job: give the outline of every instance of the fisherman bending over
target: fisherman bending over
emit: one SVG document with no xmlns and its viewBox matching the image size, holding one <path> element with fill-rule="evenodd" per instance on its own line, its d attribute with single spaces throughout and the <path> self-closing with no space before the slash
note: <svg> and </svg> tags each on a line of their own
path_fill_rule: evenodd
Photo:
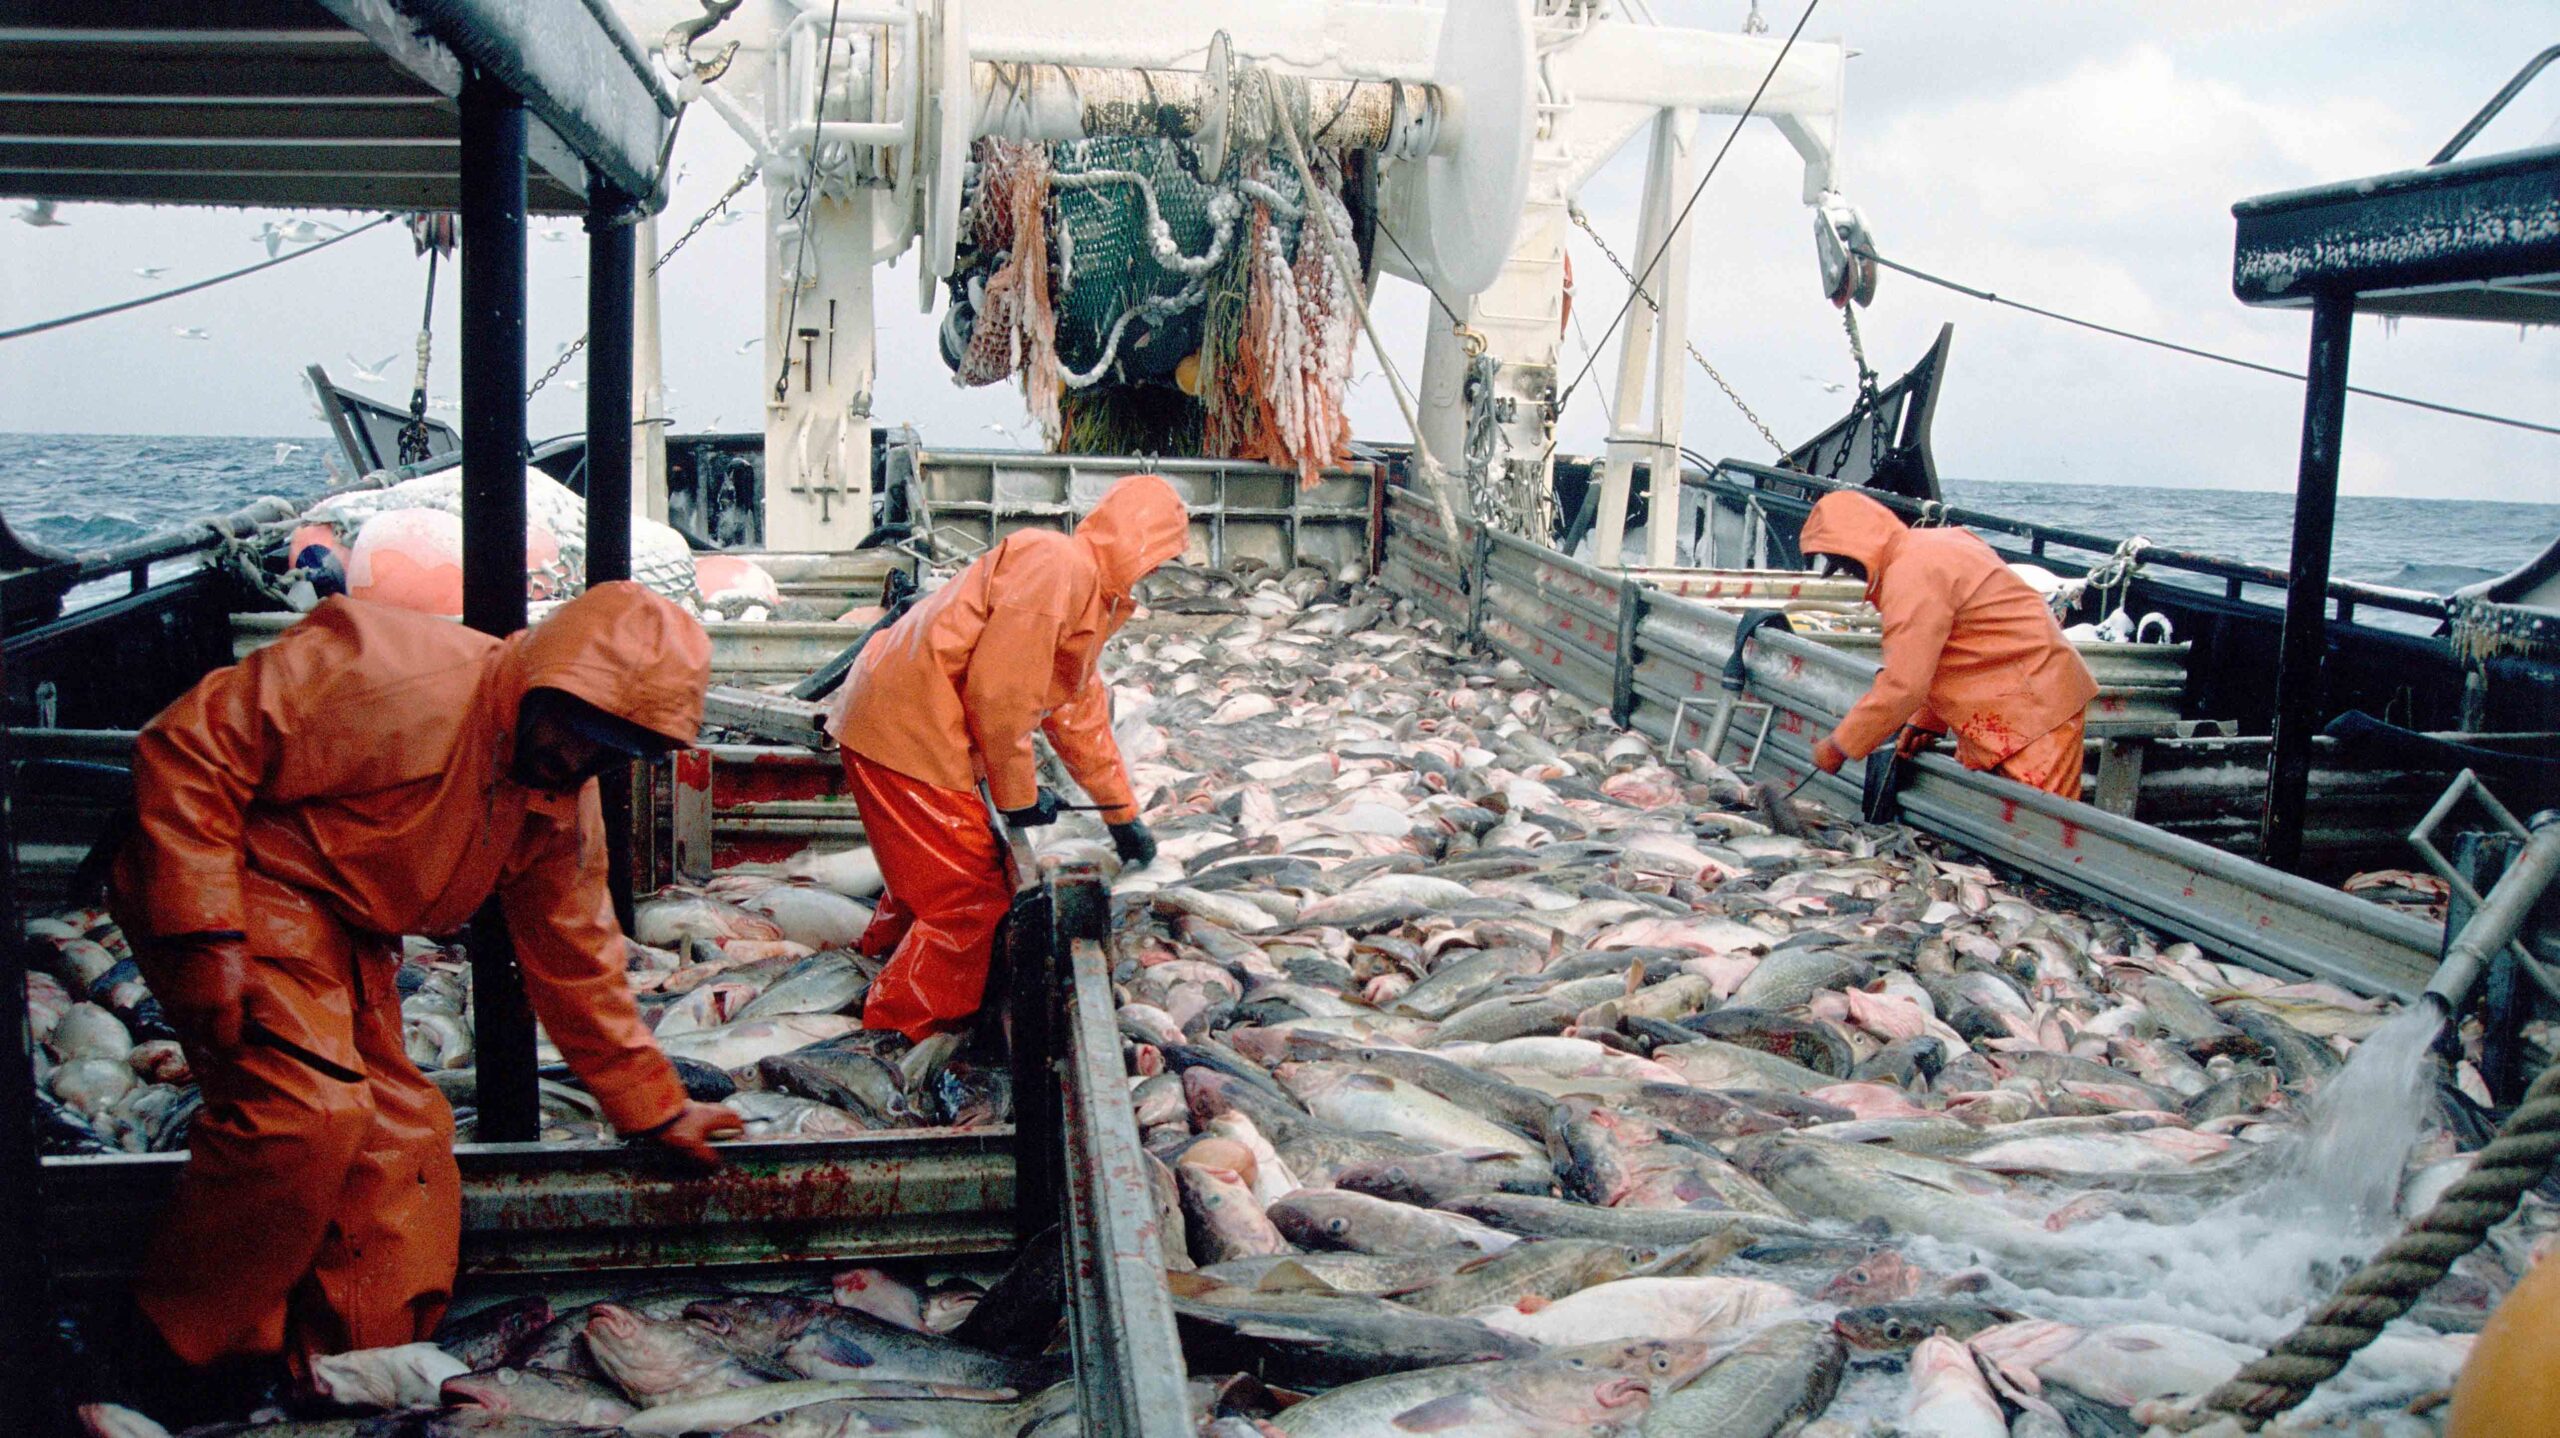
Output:
<svg viewBox="0 0 2560 1438">
<path fill-rule="evenodd" d="M 303 1377 L 313 1355 L 422 1341 L 436 1328 L 455 1278 L 461 1213 L 451 1110 L 403 1052 L 398 935 L 456 933 L 494 892 L 505 911 L 535 1015 L 616 1128 L 712 1164 L 709 1138 L 742 1125 L 730 1109 L 690 1101 L 635 1010 L 608 890 L 596 775 L 614 763 L 683 746 L 698 733 L 710 645 L 698 622 L 636 583 L 599 584 L 536 627 L 499 641 L 447 621 L 357 601 L 330 599 L 271 646 L 206 677 L 141 731 L 135 761 L 138 827 L 114 866 L 111 905 L 203 1088 L 187 1166 L 144 1260 L 134 1297 L 167 1352 L 135 1355 L 157 1373 L 163 1409 L 192 1400 L 217 1408 L 245 1383 L 253 1393 L 279 1354 Z"/>
<path fill-rule="evenodd" d="M 1973 533 L 1954 527 L 1913 530 L 1884 506 L 1862 494 L 1835 491 L 1814 504 L 1798 544 L 1806 558 L 1867 581 L 1867 599 L 1880 611 L 1884 623 L 1882 669 L 1873 685 L 1814 751 L 1815 767 L 1836 774 L 1847 760 L 1863 757 L 1900 733 L 1898 753 L 1913 754 L 1953 729 L 1958 761 L 2076 801 L 2080 798 L 2086 709 L 2098 685 L 2040 596 Z"/>
<path fill-rule="evenodd" d="M 865 645 L 828 727 L 840 743 L 848 782 L 888 891 L 858 947 L 867 957 L 895 953 L 868 991 L 864 1025 L 922 1039 L 974 1015 L 984 998 L 993 932 L 1010 905 L 1011 885 L 975 785 L 982 777 L 1006 821 L 1023 826 L 1049 825 L 1059 816 L 1059 798 L 1037 782 L 1032 731 L 1043 732 L 1078 783 L 1098 803 L 1122 861 L 1141 866 L 1156 856 L 1111 731 L 1107 688 L 1095 673 L 1101 648 L 1127 621 L 1138 581 L 1185 549 L 1189 519 L 1180 498 L 1161 476 L 1121 479 L 1070 535 L 1026 530 L 1007 537 Z"/>
</svg>

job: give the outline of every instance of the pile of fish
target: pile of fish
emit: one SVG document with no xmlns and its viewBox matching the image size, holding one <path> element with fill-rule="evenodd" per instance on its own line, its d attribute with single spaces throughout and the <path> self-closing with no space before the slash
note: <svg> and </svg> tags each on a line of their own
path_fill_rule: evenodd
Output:
<svg viewBox="0 0 2560 1438">
<path fill-rule="evenodd" d="M 820 1289 L 660 1288 L 571 1305 L 541 1295 L 498 1302 L 447 1320 L 433 1341 L 315 1359 L 308 1392 L 291 1399 L 305 1416 L 270 1411 L 263 1422 L 192 1431 L 280 1438 L 565 1438 L 610 1434 L 726 1434 L 741 1438 L 843 1438 L 871 1434 L 948 1435 L 952 1438 L 1069 1438 L 1080 1430 L 1063 1360 L 1045 1354 L 1056 1330 L 1057 1302 L 1018 1301 L 1026 1278 L 1054 1290 L 1057 1271 L 1007 1273 L 990 1290 L 966 1275 L 898 1273 L 874 1267 L 841 1272 Z M 97 1438 L 166 1438 L 162 1426 L 128 1408 L 94 1404 L 81 1415 Z"/>
<path fill-rule="evenodd" d="M 858 1013 L 877 963 L 851 951 L 871 912 L 862 899 L 818 883 L 727 873 L 700 891 L 671 889 L 640 903 L 627 949 L 630 982 L 641 1011 L 694 1097 L 728 1103 L 747 1119 L 749 1139 L 831 1138 L 893 1128 L 985 1125 L 1010 1119 L 1010 1080 L 1004 1067 L 961 1055 L 956 1036 L 913 1047 L 897 1035 L 862 1032 Z M 132 960 L 129 944 L 106 912 L 88 908 L 30 922 L 29 1018 L 40 1097 L 40 1142 L 49 1154 L 182 1151 L 200 1100 L 184 1054 Z M 461 947 L 409 938 L 397 973 L 407 1053 L 455 1106 L 459 1136 L 468 1141 L 476 1125 L 469 959 Z M 605 1143 L 614 1137 L 599 1108 L 546 1042 L 541 1047 L 543 1138 L 556 1143 Z M 876 869 L 840 861 L 815 865 L 811 871 L 876 893 Z"/>
<path fill-rule="evenodd" d="M 1173 571 L 1108 659 L 1122 747 L 1162 852 L 1151 867 L 1115 875 L 1114 975 L 1136 1119 L 1151 1154 L 1167 1274 L 1194 1378 L 1219 1385 L 1215 1433 L 1557 1435 L 2129 1434 L 2227 1377 L 2318 1299 L 2455 1175 L 2485 1134 L 2473 1068 L 2442 1084 L 2418 1035 L 2408 1130 L 2356 1159 L 2381 1174 L 2383 1214 L 2334 1210 L 2302 1158 L 2312 1101 L 2392 1008 L 2321 983 L 2279 981 L 2006 881 L 1908 831 L 1806 810 L 1776 833 L 1748 784 L 1701 752 L 1675 754 L 1343 573 Z M 2300 1419 L 2421 1433 L 2484 1315 L 2556 1226 L 2538 1197 Z M 1101 832 L 1079 816 L 1048 833 L 1043 860 L 1114 867 Z"/>
</svg>

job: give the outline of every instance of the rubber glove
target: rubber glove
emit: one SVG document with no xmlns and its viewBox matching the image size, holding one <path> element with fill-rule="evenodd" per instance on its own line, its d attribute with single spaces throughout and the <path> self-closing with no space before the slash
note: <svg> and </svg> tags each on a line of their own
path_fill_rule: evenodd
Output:
<svg viewBox="0 0 2560 1438">
<path fill-rule="evenodd" d="M 1116 851 L 1125 867 L 1140 868 L 1153 863 L 1158 855 L 1157 845 L 1148 826 L 1141 820 L 1132 820 L 1126 823 L 1114 823 L 1107 826 Z"/>
<path fill-rule="evenodd" d="M 1898 738 L 1895 752 L 1898 758 L 1908 759 L 1931 749 L 1941 736 L 1936 732 L 1915 726 L 1906 726 Z"/>
<path fill-rule="evenodd" d="M 1002 816 L 1010 825 L 1028 828 L 1054 824 L 1059 818 L 1061 801 L 1056 793 L 1045 785 L 1037 790 L 1035 802 L 1024 808 L 1002 811 Z"/>
<path fill-rule="evenodd" d="M 727 1106 L 690 1100 L 677 1115 L 665 1123 L 633 1136 L 651 1140 L 681 1155 L 703 1168 L 717 1168 L 722 1161 L 718 1153 L 710 1147 L 711 1140 L 742 1137 L 745 1125 L 743 1117 Z"/>
<path fill-rule="evenodd" d="M 1827 735 L 1817 742 L 1813 751 L 1812 760 L 1815 767 L 1826 774 L 1838 774 L 1847 761 L 1846 752 Z"/>
<path fill-rule="evenodd" d="M 154 966 L 153 990 L 169 1020 L 183 1037 L 217 1057 L 229 1058 L 240 1050 L 246 1013 L 247 977 L 251 960 L 244 938 L 235 936 L 171 942 Z"/>
</svg>

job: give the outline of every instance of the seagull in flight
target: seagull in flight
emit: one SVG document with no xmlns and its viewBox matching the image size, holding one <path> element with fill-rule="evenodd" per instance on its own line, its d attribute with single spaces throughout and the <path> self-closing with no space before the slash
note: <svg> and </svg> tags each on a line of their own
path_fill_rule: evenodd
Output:
<svg viewBox="0 0 2560 1438">
<path fill-rule="evenodd" d="M 342 232 L 342 226 L 304 219 L 292 219 L 280 225 L 271 221 L 265 223 L 250 237 L 253 242 L 262 242 L 271 258 L 277 255 L 284 244 L 307 245 Z"/>
<path fill-rule="evenodd" d="M 148 280 L 155 280 L 165 275 L 170 267 L 160 266 L 145 266 L 134 269 L 132 273 L 141 278 Z"/>
<path fill-rule="evenodd" d="M 274 464 L 280 466 L 286 463 L 291 456 L 302 451 L 305 446 L 290 442 L 277 442 L 274 447 Z"/>
<path fill-rule="evenodd" d="M 1848 387 L 1845 382 L 1832 381 L 1808 374 L 1803 374 L 1799 377 L 1818 386 L 1826 393 L 1842 393 Z"/>
<path fill-rule="evenodd" d="M 400 357 L 397 351 L 369 365 L 357 360 L 351 353 L 345 356 L 357 380 L 370 383 L 382 383 L 387 380 L 390 367 Z"/>
<path fill-rule="evenodd" d="M 731 208 L 724 211 L 711 222 L 716 226 L 730 226 L 757 213 L 756 211 Z"/>
<path fill-rule="evenodd" d="M 745 354 L 761 343 L 761 336 L 751 336 L 741 341 L 735 352 L 739 354 Z"/>
<path fill-rule="evenodd" d="M 200 327 L 174 327 L 172 332 L 177 337 L 182 339 L 202 341 L 210 339 L 209 332 Z"/>
<path fill-rule="evenodd" d="M 57 218 L 58 201 L 48 199 L 35 201 L 19 207 L 15 218 L 29 226 L 38 228 L 67 226 L 67 222 Z"/>
<path fill-rule="evenodd" d="M 552 243 L 565 242 L 569 237 L 569 230 L 564 226 L 552 226 L 539 229 L 538 234 L 542 241 Z"/>
</svg>

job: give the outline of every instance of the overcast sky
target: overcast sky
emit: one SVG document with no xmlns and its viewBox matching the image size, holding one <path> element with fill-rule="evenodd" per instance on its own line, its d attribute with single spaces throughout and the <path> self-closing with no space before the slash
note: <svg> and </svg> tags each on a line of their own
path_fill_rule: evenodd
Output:
<svg viewBox="0 0 2560 1438">
<path fill-rule="evenodd" d="M 2230 297 L 2231 202 L 2249 195 L 2420 164 L 2558 28 L 2560 4 L 2262 0 L 1824 1 L 1807 32 L 1852 46 L 1841 176 L 1887 255 L 1968 283 L 2121 326 L 2298 369 L 2308 316 L 2245 310 Z M 2290 488 L 2299 433 L 2301 387 L 2053 325 L 1889 275 L 1862 324 L 1878 368 L 1897 374 L 1948 320 L 1958 333 L 1935 436 L 1943 473 L 1978 479 Z M 0 431 L 306 434 L 318 427 L 298 387 L 302 365 L 395 360 L 375 393 L 404 400 L 425 266 L 390 227 L 272 273 L 69 330 L 0 344 Z M 1690 336 L 1790 444 L 1838 416 L 1852 371 L 1837 316 L 1822 299 L 1794 155 L 1767 124 L 1750 124 L 1700 203 Z M 41 230 L 0 217 L 0 328 L 238 266 L 259 257 L 256 230 L 282 213 L 72 205 Z M 740 345 L 760 332 L 762 188 L 740 198 L 751 220 L 705 231 L 663 275 L 667 365 L 678 429 L 753 427 L 765 357 Z M 2357 398 L 2348 409 L 2344 487 L 2351 493 L 2560 501 L 2560 440 Z M 2358 323 L 2355 382 L 2549 423 L 2560 422 L 2560 333 L 2450 322 Z M 881 274 L 879 413 L 948 446 L 999 443 L 1002 426 L 1028 427 L 1013 391 L 953 388 L 905 266 Z M 548 221 L 532 247 L 531 365 L 538 372 L 583 326 L 584 240 L 574 221 Z M 707 114 L 687 124 L 662 242 L 716 198 L 746 158 L 745 147 Z M 1766 445 L 1694 370 L 1686 436 L 1703 454 L 1767 458 Z M 1587 187 L 1581 201 L 1622 252 L 1631 251 L 1641 139 Z M 2560 73 L 2531 89 L 2472 153 L 2560 139 Z M 1406 375 L 1418 373 L 1425 299 L 1415 286 L 1384 280 L 1377 308 Z M 1582 235 L 1574 238 L 1582 332 L 1595 341 L 1626 292 Z M 533 406 L 536 436 L 574 430 L 583 415 L 577 362 Z M 1596 451 L 1607 427 L 1597 378 L 1576 394 L 1562 424 L 1567 452 Z M 458 337 L 450 267 L 438 294 L 434 393 L 454 394 Z M 1666 23 L 1735 28 L 1748 0 L 1654 0 Z M 1364 437 L 1405 438 L 1383 384 L 1361 384 L 1351 407 Z M 1773 33 L 1792 26 L 1801 0 L 1766 0 Z M 1700 132 L 1710 153 L 1732 121 L 1708 116 Z M 1585 353 L 1567 340 L 1568 378 Z"/>
</svg>

